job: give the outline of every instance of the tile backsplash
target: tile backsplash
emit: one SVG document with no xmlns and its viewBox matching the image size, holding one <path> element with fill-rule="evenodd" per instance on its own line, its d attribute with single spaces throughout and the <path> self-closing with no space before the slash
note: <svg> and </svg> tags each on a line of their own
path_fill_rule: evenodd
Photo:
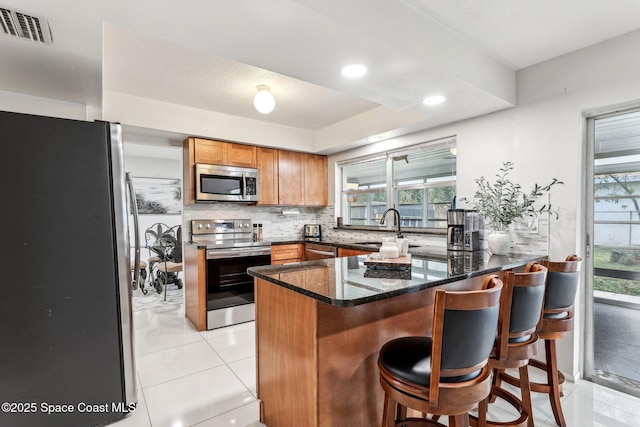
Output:
<svg viewBox="0 0 640 427">
<path fill-rule="evenodd" d="M 186 232 L 184 236 L 191 236 L 191 221 L 197 219 L 251 219 L 253 223 L 263 224 L 263 239 L 276 241 L 281 240 L 296 240 L 302 238 L 304 224 L 316 223 L 322 225 L 322 234 L 324 238 L 339 239 L 343 238 L 348 241 L 379 241 L 384 237 L 390 237 L 394 235 L 387 231 L 368 231 L 336 229 L 335 206 L 323 208 L 301 207 L 263 207 L 221 202 L 222 203 L 198 204 L 184 207 L 183 227 Z M 511 228 L 510 232 L 513 243 L 513 250 L 517 252 L 548 253 L 549 219 L 541 215 L 534 227 L 525 222 L 516 222 Z M 444 234 L 438 235 L 412 233 L 408 232 L 404 235 L 413 244 L 446 247 L 446 238 Z M 480 231 L 481 249 L 487 249 L 486 237 L 491 230 L 485 229 Z"/>
<path fill-rule="evenodd" d="M 184 229 L 190 237 L 191 231 L 191 221 L 198 219 L 251 219 L 254 224 L 263 224 L 263 240 L 273 240 L 298 239 L 302 237 L 303 224 L 317 223 L 319 212 L 323 208 L 313 208 L 301 207 L 291 208 L 250 206 L 237 203 L 213 203 L 209 204 L 198 204 L 184 207 Z"/>
</svg>

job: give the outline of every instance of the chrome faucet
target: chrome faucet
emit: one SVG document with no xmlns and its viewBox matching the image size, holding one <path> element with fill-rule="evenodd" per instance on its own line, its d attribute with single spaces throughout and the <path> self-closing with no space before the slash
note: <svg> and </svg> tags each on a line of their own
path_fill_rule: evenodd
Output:
<svg viewBox="0 0 640 427">
<path fill-rule="evenodd" d="M 400 214 L 398 210 L 394 208 L 389 208 L 383 213 L 382 218 L 380 221 L 380 225 L 384 225 L 386 216 L 389 211 L 393 211 L 395 214 L 398 229 L 397 232 L 397 237 L 399 238 L 403 238 L 404 236 L 402 235 L 401 228 Z"/>
</svg>

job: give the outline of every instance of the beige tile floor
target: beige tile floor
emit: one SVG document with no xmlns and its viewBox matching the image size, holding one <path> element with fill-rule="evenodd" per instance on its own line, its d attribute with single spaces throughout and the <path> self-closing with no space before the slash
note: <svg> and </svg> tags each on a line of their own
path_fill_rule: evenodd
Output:
<svg viewBox="0 0 640 427">
<path fill-rule="evenodd" d="M 111 425 L 117 427 L 232 427 L 260 427 L 258 403 L 256 397 L 255 360 L 255 331 L 253 322 L 199 333 L 184 316 L 184 306 L 174 304 L 156 309 L 140 310 L 134 313 L 135 342 L 139 405 L 135 412 L 126 418 Z M 640 399 L 586 381 L 565 384 L 563 407 L 568 426 L 587 427 L 640 426 Z M 535 425 L 545 427 L 555 426 L 547 397 L 539 394 L 533 395 Z M 503 401 L 490 405 L 489 417 L 501 421 L 513 419 L 513 413 Z"/>
</svg>

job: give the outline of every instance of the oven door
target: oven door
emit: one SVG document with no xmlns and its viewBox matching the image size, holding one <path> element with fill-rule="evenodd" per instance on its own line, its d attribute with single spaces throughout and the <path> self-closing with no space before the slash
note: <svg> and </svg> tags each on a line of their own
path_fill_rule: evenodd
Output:
<svg viewBox="0 0 640 427">
<path fill-rule="evenodd" d="M 207 330 L 255 320 L 254 291 L 254 278 L 248 275 L 247 269 L 254 266 L 269 265 L 271 261 L 270 254 L 259 254 L 243 256 L 235 256 L 240 254 L 235 252 L 233 256 L 207 259 Z"/>
<path fill-rule="evenodd" d="M 196 201 L 229 201 L 252 202 L 258 200 L 258 173 L 256 169 L 215 165 L 195 164 Z"/>
</svg>

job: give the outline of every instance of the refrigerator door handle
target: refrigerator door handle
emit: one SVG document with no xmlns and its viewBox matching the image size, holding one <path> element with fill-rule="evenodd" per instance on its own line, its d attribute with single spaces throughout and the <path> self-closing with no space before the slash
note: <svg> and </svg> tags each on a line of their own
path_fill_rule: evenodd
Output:
<svg viewBox="0 0 640 427">
<path fill-rule="evenodd" d="M 137 201 L 134 187 L 132 181 L 131 175 L 128 171 L 126 174 L 126 182 L 130 197 L 131 207 L 133 214 L 134 238 L 134 249 L 135 247 L 133 268 L 134 274 L 133 280 L 131 286 L 133 291 L 138 288 L 140 276 L 140 271 L 139 267 L 140 263 L 140 244 L 139 233 L 138 214 Z"/>
<path fill-rule="evenodd" d="M 127 184 L 124 169 L 124 156 L 121 125 L 114 123 L 109 124 L 110 132 L 113 186 L 113 197 L 116 235 L 117 237 L 116 252 L 118 259 L 118 290 L 120 301 L 120 308 L 122 369 L 124 380 L 124 399 L 127 404 L 137 402 L 136 387 L 136 373 L 134 353 L 131 297 L 132 299 L 131 265 L 129 236 L 127 230 L 128 217 L 126 203 Z M 133 204 L 134 212 L 138 209 L 134 198 Z M 135 244 L 138 248 L 135 254 L 139 257 L 139 242 Z M 134 262 L 136 266 L 140 266 L 138 257 Z M 139 239 L 137 229 L 134 238 Z"/>
</svg>

